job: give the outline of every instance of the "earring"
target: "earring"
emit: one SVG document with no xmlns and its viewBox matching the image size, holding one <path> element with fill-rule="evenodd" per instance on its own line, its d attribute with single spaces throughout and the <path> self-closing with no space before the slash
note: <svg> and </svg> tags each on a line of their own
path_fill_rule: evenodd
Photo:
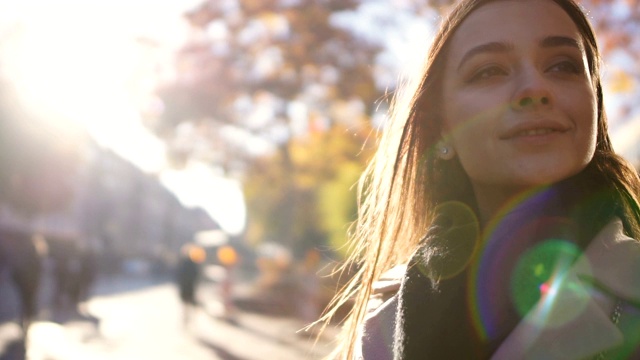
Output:
<svg viewBox="0 0 640 360">
<path fill-rule="evenodd" d="M 448 146 L 443 144 L 442 146 L 441 144 L 438 150 L 438 157 L 442 160 L 452 160 L 455 155 L 455 150 L 452 148 Z"/>
</svg>

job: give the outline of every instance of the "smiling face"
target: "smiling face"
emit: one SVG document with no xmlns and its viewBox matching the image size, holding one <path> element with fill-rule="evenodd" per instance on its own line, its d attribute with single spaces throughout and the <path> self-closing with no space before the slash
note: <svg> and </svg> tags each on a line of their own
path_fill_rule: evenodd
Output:
<svg viewBox="0 0 640 360">
<path fill-rule="evenodd" d="M 492 212 L 504 201 L 516 192 L 532 186 L 550 184 L 567 178 L 583 170 L 592 158 L 595 150 L 597 130 L 597 102 L 581 35 L 569 16 L 554 2 L 537 0 L 517 1 L 503 0 L 483 5 L 467 17 L 454 34 L 449 45 L 443 79 L 443 109 L 444 127 L 443 138 L 452 146 L 471 181 L 481 212 Z"/>
</svg>

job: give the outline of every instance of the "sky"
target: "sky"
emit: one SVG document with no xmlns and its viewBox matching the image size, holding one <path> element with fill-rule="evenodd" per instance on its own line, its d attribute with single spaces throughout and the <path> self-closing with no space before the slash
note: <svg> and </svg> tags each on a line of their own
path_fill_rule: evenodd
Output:
<svg viewBox="0 0 640 360">
<path fill-rule="evenodd" d="M 181 17 L 184 12 L 199 4 L 201 0 L 20 0 L 0 0 L 0 35 L 6 35 L 9 28 L 16 29 L 13 25 L 18 24 L 19 34 L 10 47 L 9 60 L 4 62 L 2 71 L 9 72 L 29 98 L 29 104 L 66 126 L 79 126 L 85 128 L 99 145 L 112 150 L 148 173 L 159 174 L 162 183 L 177 195 L 183 204 L 190 207 L 202 207 L 230 234 L 239 234 L 245 226 L 246 211 L 240 184 L 236 181 L 222 177 L 218 172 L 202 164 L 191 163 L 181 171 L 167 170 L 164 143 L 144 127 L 141 121 L 139 107 L 147 101 L 153 85 L 153 61 L 169 61 L 170 51 L 181 44 L 187 33 L 187 28 Z M 153 46 L 140 46 L 140 38 Z"/>
</svg>

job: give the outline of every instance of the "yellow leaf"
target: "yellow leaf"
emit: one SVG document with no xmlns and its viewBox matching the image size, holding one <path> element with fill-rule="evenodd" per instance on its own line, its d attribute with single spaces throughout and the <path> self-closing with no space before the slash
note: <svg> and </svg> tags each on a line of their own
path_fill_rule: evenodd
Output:
<svg viewBox="0 0 640 360">
<path fill-rule="evenodd" d="M 616 70 L 612 75 L 609 80 L 609 87 L 611 92 L 618 93 L 628 93 L 633 91 L 635 87 L 635 81 L 630 75 L 625 72 L 621 70 Z"/>
</svg>

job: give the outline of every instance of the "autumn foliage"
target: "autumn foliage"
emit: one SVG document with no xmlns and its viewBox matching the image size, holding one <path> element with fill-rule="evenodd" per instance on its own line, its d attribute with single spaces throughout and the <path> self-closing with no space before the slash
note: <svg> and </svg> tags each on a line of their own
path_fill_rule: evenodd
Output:
<svg viewBox="0 0 640 360">
<path fill-rule="evenodd" d="M 349 223 L 354 219 L 357 210 L 355 184 L 373 150 L 379 123 L 388 105 L 388 93 L 395 90 L 379 80 L 390 71 L 378 59 L 385 49 L 383 30 L 374 28 L 367 37 L 358 29 L 358 18 L 350 25 L 336 20 L 344 14 L 354 15 L 374 2 L 359 0 L 246 0 L 228 1 L 208 0 L 184 15 L 192 29 L 191 39 L 176 56 L 174 77 L 157 90 L 165 109 L 161 117 L 148 125 L 172 144 L 186 124 L 199 131 L 208 142 L 193 142 L 174 150 L 182 158 L 199 157 L 216 166 L 222 167 L 227 175 L 240 179 L 244 185 L 249 217 L 245 236 L 250 242 L 277 241 L 301 252 L 308 248 L 321 246 L 343 250 Z M 640 75 L 640 39 L 637 35 L 640 5 L 638 0 L 583 0 L 583 4 L 596 28 L 605 58 L 605 86 L 618 105 L 611 117 L 613 127 L 633 119 Z M 387 4 L 389 11 L 382 13 L 378 23 L 397 27 L 406 25 L 392 19 L 401 11 L 412 15 L 415 20 L 433 24 L 455 2 L 451 0 L 409 0 Z"/>
</svg>

